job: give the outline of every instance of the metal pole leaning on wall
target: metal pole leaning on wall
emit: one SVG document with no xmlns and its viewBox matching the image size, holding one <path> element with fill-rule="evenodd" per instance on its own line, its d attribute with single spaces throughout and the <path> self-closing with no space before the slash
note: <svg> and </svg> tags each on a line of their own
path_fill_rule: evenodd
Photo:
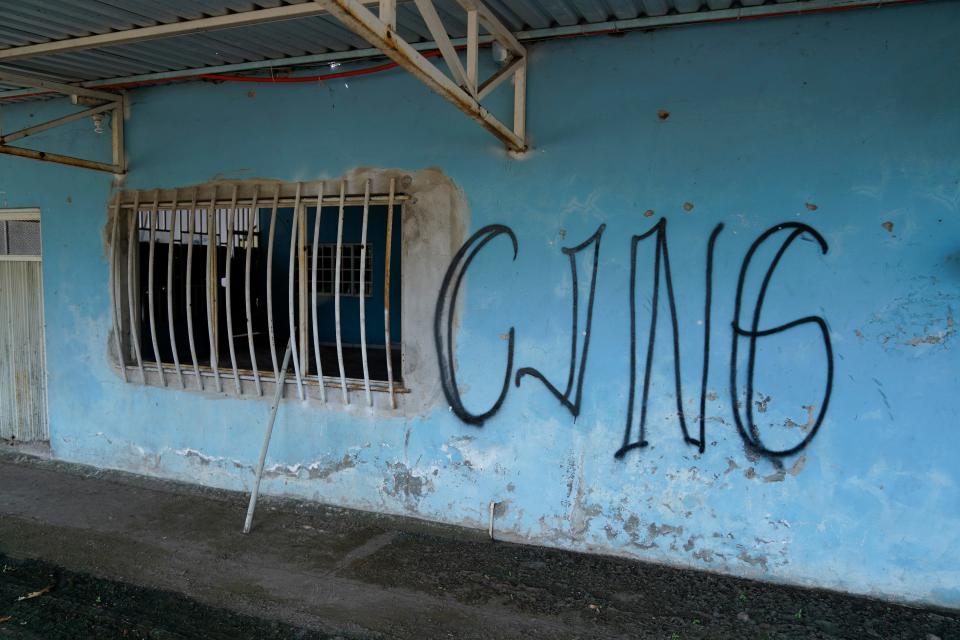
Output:
<svg viewBox="0 0 960 640">
<path fill-rule="evenodd" d="M 257 467 L 254 487 L 249 502 L 243 529 L 244 534 L 249 533 L 257 501 L 267 453 L 279 405 L 283 396 L 284 386 L 284 380 L 289 362 L 295 336 L 291 335 L 284 356 L 282 365 L 276 383 L 275 394 L 270 413 Z"/>
</svg>

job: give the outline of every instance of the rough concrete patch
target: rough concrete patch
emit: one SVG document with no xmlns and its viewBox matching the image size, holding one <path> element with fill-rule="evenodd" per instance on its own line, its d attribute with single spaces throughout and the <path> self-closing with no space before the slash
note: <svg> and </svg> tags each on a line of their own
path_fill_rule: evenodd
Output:
<svg viewBox="0 0 960 640">
<path fill-rule="evenodd" d="M 769 403 L 772 398 L 768 395 L 759 394 L 760 398 L 759 400 L 754 401 L 756 405 L 758 412 L 763 413 L 767 411 Z"/>
<path fill-rule="evenodd" d="M 785 471 L 782 469 L 778 469 L 773 473 L 763 477 L 763 482 L 766 483 L 780 482 L 784 480 L 785 476 Z"/>
<path fill-rule="evenodd" d="M 187 448 L 182 450 L 176 450 L 173 452 L 186 458 L 194 460 L 203 466 L 207 466 L 211 464 L 211 462 L 216 462 L 222 460 L 221 458 L 206 455 L 196 450 Z"/>
<path fill-rule="evenodd" d="M 724 471 L 724 475 L 728 474 L 735 470 L 739 467 L 735 461 L 731 458 L 727 458 L 727 462 L 728 466 L 726 470 Z"/>
<path fill-rule="evenodd" d="M 345 454 L 341 460 L 325 466 L 318 466 L 310 465 L 308 468 L 308 477 L 313 480 L 320 479 L 325 479 L 338 472 L 355 467 L 357 463 L 355 457 L 351 457 L 349 454 Z"/>
<path fill-rule="evenodd" d="M 383 490 L 388 495 L 403 499 L 407 504 L 407 508 L 413 508 L 414 503 L 421 498 L 428 492 L 432 490 L 432 484 L 428 478 L 418 475 L 402 462 L 391 463 L 387 462 L 387 468 L 391 476 L 384 479 Z"/>
<path fill-rule="evenodd" d="M 917 350 L 921 354 L 930 351 L 937 351 L 947 348 L 956 335 L 956 325 L 952 310 L 960 304 L 960 295 L 942 287 L 938 279 L 931 277 L 913 277 L 910 291 L 907 295 L 894 298 L 873 313 L 870 321 L 860 329 L 864 339 L 877 342 L 883 350 L 889 352 L 908 348 Z"/>
<path fill-rule="evenodd" d="M 808 458 L 804 455 L 800 455 L 794 463 L 787 473 L 795 477 L 799 475 L 805 466 Z"/>
<path fill-rule="evenodd" d="M 805 424 L 799 424 L 788 417 L 784 422 L 784 426 L 787 428 L 800 428 L 804 433 L 808 433 L 812 427 L 815 421 L 815 414 L 816 406 L 811 404 L 812 405 L 803 405 L 802 407 L 807 413 L 807 418 Z"/>
<path fill-rule="evenodd" d="M 752 556 L 743 550 L 738 554 L 737 558 L 743 562 L 756 567 L 761 567 L 763 571 L 767 571 L 767 563 L 768 561 L 766 557 L 761 555 Z"/>
<path fill-rule="evenodd" d="M 715 553 L 711 550 L 707 549 L 702 549 L 695 551 L 692 555 L 694 559 L 700 560 L 706 563 L 710 563 L 713 561 Z"/>
</svg>

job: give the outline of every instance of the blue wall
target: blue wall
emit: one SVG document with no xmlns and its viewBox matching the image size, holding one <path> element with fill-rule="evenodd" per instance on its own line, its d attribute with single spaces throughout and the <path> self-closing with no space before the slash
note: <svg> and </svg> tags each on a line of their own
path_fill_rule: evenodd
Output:
<svg viewBox="0 0 960 640">
<path fill-rule="evenodd" d="M 501 501 L 496 524 L 504 537 L 751 576 L 960 607 L 960 466 L 960 393 L 956 315 L 960 309 L 960 55 L 960 4 L 943 3 L 548 43 L 533 46 L 529 103 L 532 151 L 522 160 L 511 160 L 489 135 L 402 72 L 313 86 L 251 87 L 194 83 L 135 91 L 128 135 L 131 170 L 124 188 L 176 187 L 218 178 L 271 177 L 290 181 L 336 177 L 357 166 L 441 169 L 463 189 L 471 210 L 471 234 L 492 222 L 509 225 L 519 244 L 516 261 L 505 235 L 487 245 L 470 268 L 457 354 L 464 406 L 475 413 L 489 407 L 501 389 L 509 326 L 516 331 L 515 368 L 534 366 L 563 391 L 570 368 L 570 260 L 560 251 L 590 238 L 602 223 L 592 329 L 578 418 L 531 376 L 512 386 L 500 410 L 480 428 L 461 422 L 442 400 L 421 418 L 385 420 L 294 401 L 285 406 L 272 445 L 266 491 L 480 527 L 486 525 L 488 501 Z M 106 362 L 109 310 L 103 231 L 110 177 L 4 157 L 0 161 L 0 206 L 42 207 L 52 450 L 61 458 L 241 489 L 249 487 L 267 409 L 265 401 L 220 399 L 123 383 Z M 720 222 L 714 253 L 710 372 L 706 388 L 705 451 L 684 442 L 678 424 L 666 282 L 661 282 L 658 332 L 651 371 L 645 446 L 614 457 L 624 440 L 629 390 L 631 236 L 646 231 L 665 218 L 677 318 L 684 410 L 692 437 L 698 434 L 708 239 Z M 758 433 L 738 433 L 730 394 L 734 299 L 745 253 L 762 232 L 782 222 L 807 224 L 823 236 L 826 254 L 808 231 L 787 249 L 769 284 L 758 331 L 810 316 L 824 320 L 832 347 L 833 390 L 820 429 L 804 448 L 784 457 L 764 456 L 746 442 L 788 450 L 807 437 L 824 402 L 828 356 L 816 321 L 758 339 L 753 410 Z M 631 440 L 636 440 L 651 308 L 655 238 L 636 244 L 636 402 Z M 749 330 L 760 281 L 789 228 L 760 246 L 744 277 L 741 325 Z M 91 145 L 86 123 L 35 141 L 51 149 L 105 155 L 107 140 Z M 582 331 L 592 269 L 593 245 L 577 255 Z M 0 115 L 7 131 L 56 105 L 4 106 Z M 740 338 L 737 376 L 742 404 L 749 339 Z"/>
</svg>

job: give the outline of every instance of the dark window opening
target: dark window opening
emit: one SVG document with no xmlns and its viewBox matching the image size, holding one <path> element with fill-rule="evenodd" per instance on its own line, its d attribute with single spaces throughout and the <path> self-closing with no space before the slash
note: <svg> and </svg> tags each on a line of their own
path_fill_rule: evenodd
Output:
<svg viewBox="0 0 960 640">
<path fill-rule="evenodd" d="M 328 388 L 338 386 L 340 375 L 335 288 L 338 228 L 342 228 L 340 244 L 339 342 L 345 378 L 364 379 L 360 311 L 361 299 L 365 306 L 365 342 L 370 381 L 388 381 L 385 308 L 389 304 L 389 330 L 392 380 L 401 384 L 401 207 L 394 206 L 391 235 L 387 243 L 388 208 L 385 204 L 368 206 L 366 253 L 363 262 L 363 206 L 345 206 L 341 226 L 338 207 L 324 204 L 317 228 L 317 206 L 301 207 L 299 230 L 305 237 L 294 245 L 293 299 L 290 299 L 291 235 L 294 229 L 294 208 L 278 207 L 270 252 L 271 207 L 224 209 L 218 209 L 210 226 L 206 209 L 193 210 L 192 252 L 190 228 L 191 211 L 140 211 L 138 218 L 139 347 L 143 361 L 174 366 L 174 350 L 185 373 L 193 370 L 194 355 L 202 370 L 207 370 L 215 354 L 220 377 L 232 378 L 231 343 L 228 327 L 228 296 L 236 365 L 241 375 L 252 373 L 246 297 L 249 259 L 250 324 L 257 369 L 262 377 L 272 378 L 274 369 L 267 301 L 268 277 L 272 288 L 273 341 L 278 367 L 290 337 L 290 308 L 293 308 L 301 364 L 308 363 L 302 376 L 317 376 L 317 352 Z M 214 329 L 213 350 L 208 329 L 208 283 L 213 282 L 212 322 Z M 153 275 L 153 318 L 158 355 L 154 353 L 149 299 L 151 267 Z M 386 297 L 386 247 L 390 245 L 390 291 Z M 314 228 L 318 231 L 316 271 L 312 268 Z M 191 354 L 188 318 L 193 327 L 194 347 Z M 152 267 L 150 256 L 151 225 L 154 237 Z M 170 340 L 170 318 L 176 343 Z M 309 289 L 316 279 L 315 296 Z M 292 364 L 287 379 L 294 379 Z M 315 299 L 317 323 L 313 325 Z"/>
</svg>

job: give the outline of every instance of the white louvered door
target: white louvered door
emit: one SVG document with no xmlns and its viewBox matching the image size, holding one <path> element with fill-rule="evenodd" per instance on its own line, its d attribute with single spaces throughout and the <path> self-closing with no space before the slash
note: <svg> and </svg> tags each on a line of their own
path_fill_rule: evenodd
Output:
<svg viewBox="0 0 960 640">
<path fill-rule="evenodd" d="M 20 442 L 48 441 L 49 436 L 46 406 L 46 379 L 44 345 L 41 252 L 39 211 L 34 210 L 0 211 L 0 438 Z"/>
</svg>

